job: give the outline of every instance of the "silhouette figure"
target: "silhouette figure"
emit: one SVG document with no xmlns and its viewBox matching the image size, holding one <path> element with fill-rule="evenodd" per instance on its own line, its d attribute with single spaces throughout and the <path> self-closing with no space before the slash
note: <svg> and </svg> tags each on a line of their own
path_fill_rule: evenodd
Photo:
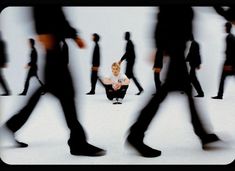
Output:
<svg viewBox="0 0 235 171">
<path fill-rule="evenodd" d="M 235 38 L 233 34 L 231 32 L 232 25 L 230 22 L 226 22 L 225 26 L 225 30 L 227 34 L 226 39 L 226 48 L 225 52 L 226 56 L 225 62 L 224 62 L 221 76 L 220 80 L 219 89 L 217 94 L 218 95 L 211 98 L 215 99 L 223 99 L 224 89 L 224 83 L 227 76 L 235 76 L 235 49 L 234 51 L 235 43 Z"/>
<path fill-rule="evenodd" d="M 148 157 L 156 157 L 161 155 L 161 151 L 154 149 L 150 147 L 144 143 L 144 138 L 145 132 L 153 118 L 158 110 L 160 105 L 167 96 L 168 92 L 173 91 L 184 91 L 188 98 L 189 106 L 191 115 L 191 119 L 195 134 L 200 138 L 203 148 L 205 148 L 208 143 L 219 140 L 219 138 L 214 134 L 208 134 L 202 124 L 198 115 L 198 111 L 195 107 L 194 101 L 192 95 L 192 89 L 188 72 L 185 60 L 184 52 L 186 47 L 186 43 L 192 33 L 193 8 L 185 6 L 174 7 L 160 6 L 159 9 L 157 27 L 156 25 L 155 39 L 157 46 L 161 46 L 166 51 L 170 58 L 170 62 L 165 82 L 162 85 L 155 95 L 152 97 L 145 107 L 141 110 L 137 119 L 131 127 L 130 127 L 128 136 L 127 137 L 127 144 L 129 145 L 139 152 L 141 156 Z"/>
<path fill-rule="evenodd" d="M 95 93 L 96 84 L 98 79 L 98 74 L 100 63 L 100 52 L 99 43 L 98 43 L 100 39 L 100 36 L 96 33 L 94 33 L 92 37 L 95 44 L 93 54 L 92 60 L 91 75 L 91 90 L 86 94 L 89 95 L 94 95 Z"/>
<path fill-rule="evenodd" d="M 2 67 L 3 68 L 7 67 L 6 63 L 7 63 L 6 45 L 4 41 L 3 39 L 2 41 L 1 33 L 0 31 L 0 83 L 5 92 L 6 93 L 1 94 L 1 96 L 6 96 L 10 95 L 10 91 L 7 84 L 5 79 L 4 78 L 2 71 Z"/>
<path fill-rule="evenodd" d="M 121 73 L 120 72 L 120 65 L 117 63 L 113 63 L 112 66 L 112 74 L 110 77 L 106 78 L 102 81 L 103 85 L 104 86 L 106 91 L 106 95 L 109 100 L 112 100 L 113 104 L 122 104 L 123 98 L 125 97 L 127 89 L 128 89 L 129 83 L 130 82 L 126 75 Z"/>
<path fill-rule="evenodd" d="M 29 42 L 31 48 L 30 61 L 27 65 L 26 68 L 29 68 L 28 74 L 25 82 L 24 89 L 19 95 L 26 95 L 29 87 L 30 80 L 32 77 L 36 77 L 41 86 L 43 86 L 43 84 L 40 80 L 38 76 L 37 70 L 38 72 L 37 59 L 37 52 L 35 46 L 35 40 L 31 38 L 30 37 Z"/>
<path fill-rule="evenodd" d="M 77 35 L 77 31 L 71 27 L 69 23 L 66 19 L 63 12 L 61 7 L 57 6 L 35 6 L 33 9 L 33 13 L 35 24 L 36 31 L 38 35 L 38 39 L 42 44 L 46 51 L 45 81 L 44 87 L 40 87 L 31 97 L 25 107 L 24 107 L 15 115 L 6 122 L 6 126 L 14 135 L 25 123 L 31 114 L 37 103 L 40 98 L 40 95 L 42 91 L 50 93 L 56 97 L 59 101 L 62 107 L 65 117 L 66 122 L 70 131 L 70 136 L 68 142 L 70 149 L 70 153 L 73 155 L 96 156 L 104 155 L 105 151 L 88 143 L 86 135 L 82 126 L 79 122 L 77 118 L 77 113 L 75 103 L 75 93 L 70 72 L 64 56 L 63 49 L 61 45 L 65 38 L 69 38 L 75 41 L 79 48 L 84 48 L 85 44 L 83 40 Z"/>
<path fill-rule="evenodd" d="M 124 54 L 119 62 L 120 65 L 125 59 L 127 63 L 126 64 L 126 73 L 125 73 L 128 78 L 133 80 L 139 91 L 136 95 L 140 95 L 144 90 L 137 80 L 133 72 L 133 68 L 135 63 L 135 59 L 136 57 L 134 49 L 134 45 L 131 40 L 130 37 L 130 32 L 126 32 L 125 35 L 125 40 L 127 41 L 125 54 Z"/>
<path fill-rule="evenodd" d="M 198 80 L 196 74 L 196 69 L 200 69 L 201 62 L 200 47 L 198 42 L 194 39 L 193 35 L 192 34 L 191 40 L 191 44 L 188 55 L 187 54 L 186 61 L 189 62 L 190 68 L 190 79 L 192 84 L 196 90 L 198 94 L 194 97 L 204 97 L 204 93 Z"/>
</svg>

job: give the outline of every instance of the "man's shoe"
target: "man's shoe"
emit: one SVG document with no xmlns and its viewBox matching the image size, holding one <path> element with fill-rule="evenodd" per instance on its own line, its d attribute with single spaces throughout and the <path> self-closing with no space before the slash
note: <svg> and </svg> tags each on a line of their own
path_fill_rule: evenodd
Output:
<svg viewBox="0 0 235 171">
<path fill-rule="evenodd" d="M 28 144 L 18 141 L 15 137 L 15 135 L 13 131 L 9 129 L 6 125 L 2 125 L 0 128 L 0 137 L 5 139 L 6 140 L 8 141 L 5 141 L 11 144 L 16 147 L 23 148 L 28 147 Z"/>
<path fill-rule="evenodd" d="M 193 97 L 204 97 L 204 94 L 199 94 L 195 96 Z"/>
<path fill-rule="evenodd" d="M 117 104 L 122 104 L 122 100 L 124 100 L 122 98 L 118 98 L 117 100 Z"/>
<path fill-rule="evenodd" d="M 223 97 L 221 96 L 215 96 L 210 98 L 214 99 L 223 99 Z"/>
<path fill-rule="evenodd" d="M 161 151 L 154 149 L 144 144 L 143 141 L 137 140 L 134 138 L 133 139 L 130 135 L 127 137 L 126 144 L 128 145 L 135 149 L 141 156 L 146 157 L 157 157 L 161 155 Z"/>
<path fill-rule="evenodd" d="M 202 137 L 201 138 L 202 148 L 205 149 L 206 147 L 205 146 L 210 143 L 215 142 L 220 140 L 216 134 L 208 134 Z"/>
<path fill-rule="evenodd" d="M 10 93 L 3 93 L 5 94 L 1 94 L 0 96 L 10 96 Z"/>
<path fill-rule="evenodd" d="M 136 95 L 141 95 L 139 94 L 143 93 L 144 90 L 140 90 L 137 94 L 136 92 Z"/>
<path fill-rule="evenodd" d="M 113 98 L 112 103 L 115 104 L 119 104 L 118 101 L 118 99 L 117 98 Z"/>
<path fill-rule="evenodd" d="M 99 148 L 87 143 L 86 143 L 82 145 L 81 144 L 79 145 L 78 143 L 78 147 L 70 147 L 70 153 L 73 155 L 90 156 L 102 156 L 106 154 L 106 151 L 100 148 Z"/>
<path fill-rule="evenodd" d="M 22 148 L 28 147 L 28 144 L 21 142 L 15 139 L 16 146 Z"/>
<path fill-rule="evenodd" d="M 85 94 L 88 95 L 94 95 L 96 93 L 92 91 L 89 92 Z"/>
<path fill-rule="evenodd" d="M 27 94 L 23 92 L 18 95 L 26 96 L 25 95 Z"/>
</svg>

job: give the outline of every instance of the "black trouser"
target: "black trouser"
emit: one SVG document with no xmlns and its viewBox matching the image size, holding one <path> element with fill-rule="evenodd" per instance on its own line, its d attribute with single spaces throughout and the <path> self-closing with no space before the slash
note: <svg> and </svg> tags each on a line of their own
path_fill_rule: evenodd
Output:
<svg viewBox="0 0 235 171">
<path fill-rule="evenodd" d="M 2 86 L 6 94 L 9 94 L 9 90 L 5 80 L 2 74 L 1 68 L 0 70 L 0 83 Z"/>
<path fill-rule="evenodd" d="M 133 72 L 133 68 L 129 68 L 131 67 L 127 68 L 126 73 L 125 73 L 128 78 L 133 80 L 139 91 L 142 91 L 143 89 L 139 82 L 137 81 L 136 77 L 135 77 Z"/>
<path fill-rule="evenodd" d="M 105 85 L 106 95 L 109 100 L 113 100 L 115 98 L 119 98 L 123 99 L 125 97 L 127 89 L 128 89 L 128 85 L 122 85 L 120 89 L 115 91 L 112 87 L 112 85 Z"/>
<path fill-rule="evenodd" d="M 141 111 L 137 120 L 132 126 L 129 132 L 139 140 L 143 142 L 144 134 L 153 118 L 158 110 L 160 105 L 162 102 L 166 97 L 168 93 L 169 92 L 167 83 L 164 83 L 161 87 L 159 91 L 157 91 L 156 95 L 153 96 L 148 103 Z M 192 97 L 191 90 L 186 90 L 185 92 L 188 98 L 189 106 L 191 115 L 191 119 L 194 130 L 196 135 L 198 135 L 201 139 L 206 133 L 206 132 L 202 125 L 198 115 L 198 113 L 195 107 L 195 105 Z"/>
<path fill-rule="evenodd" d="M 160 77 L 160 73 L 158 73 L 154 72 L 154 79 L 156 90 L 156 92 L 160 89 L 161 85 Z"/>
<path fill-rule="evenodd" d="M 195 72 L 196 69 L 195 68 L 191 68 L 190 71 L 190 79 L 192 84 L 196 90 L 199 95 L 204 95 L 204 93 L 198 80 L 196 74 L 196 70 Z"/>
<path fill-rule="evenodd" d="M 25 123 L 28 119 L 39 100 L 42 92 L 48 92 L 54 95 L 60 101 L 68 127 L 70 130 L 70 135 L 69 144 L 70 148 L 76 148 L 80 144 L 84 144 L 86 141 L 86 136 L 84 131 L 82 127 L 77 118 L 77 113 L 75 105 L 74 90 L 71 76 L 66 64 L 62 63 L 59 61 L 61 57 L 60 49 L 55 49 L 57 50 L 52 50 L 47 52 L 47 57 L 46 55 L 47 63 L 45 69 L 45 86 L 38 89 L 31 97 L 25 107 L 22 108 L 18 113 L 8 120 L 6 124 L 10 130 L 14 132 L 18 131 Z"/>
<path fill-rule="evenodd" d="M 144 134 L 153 118 L 158 110 L 160 105 L 166 97 L 169 91 L 184 91 L 188 98 L 192 124 L 194 129 L 195 134 L 202 139 L 207 133 L 203 126 L 201 122 L 192 97 L 192 88 L 190 84 L 190 80 L 189 75 L 187 71 L 186 63 L 184 61 L 184 50 L 185 48 L 184 43 L 182 44 L 175 42 L 168 51 L 171 59 L 166 80 L 154 96 L 150 100 L 147 104 L 141 111 L 135 123 L 131 126 L 130 130 L 130 134 L 135 137 L 137 141 L 143 141 Z M 175 46 L 180 45 L 182 46 Z"/>
<path fill-rule="evenodd" d="M 22 93 L 24 94 L 28 94 L 27 93 L 29 86 L 30 79 L 35 76 L 39 82 L 42 87 L 43 85 L 43 84 L 40 80 L 37 74 L 37 69 L 35 68 L 30 68 L 28 72 L 24 87 L 24 89 Z"/>
<path fill-rule="evenodd" d="M 227 76 L 235 76 L 235 71 L 225 71 L 223 70 L 221 75 L 219 87 L 218 94 L 216 94 L 220 97 L 223 97 L 224 89 L 224 83 Z"/>
<path fill-rule="evenodd" d="M 91 92 L 95 92 L 96 85 L 98 78 L 98 71 L 92 71 L 91 74 Z"/>
</svg>

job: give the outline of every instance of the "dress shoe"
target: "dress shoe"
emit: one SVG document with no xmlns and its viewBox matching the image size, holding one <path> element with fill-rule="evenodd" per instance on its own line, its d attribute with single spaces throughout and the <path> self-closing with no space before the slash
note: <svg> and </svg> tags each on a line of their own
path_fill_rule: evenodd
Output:
<svg viewBox="0 0 235 171">
<path fill-rule="evenodd" d="M 216 134 L 206 134 L 205 136 L 201 137 L 202 148 L 205 149 L 207 144 L 218 141 L 220 140 Z"/>
<path fill-rule="evenodd" d="M 106 154 L 106 151 L 100 148 L 99 148 L 87 143 L 84 144 L 79 144 L 75 147 L 70 147 L 70 153 L 73 155 L 90 156 L 102 156 Z"/>
<path fill-rule="evenodd" d="M 2 125 L 0 128 L 0 137 L 5 139 L 6 140 L 15 147 L 23 148 L 28 147 L 28 144 L 18 141 L 15 137 L 15 133 L 11 130 L 5 125 Z"/>
<path fill-rule="evenodd" d="M 223 97 L 221 96 L 215 96 L 210 98 L 214 99 L 223 99 Z"/>
<path fill-rule="evenodd" d="M 129 147 L 130 146 L 136 150 L 141 156 L 146 157 L 157 157 L 161 155 L 161 151 L 154 149 L 144 144 L 143 141 L 139 140 L 138 140 L 134 138 L 130 135 L 127 138 L 126 143 Z"/>
<path fill-rule="evenodd" d="M 91 92 L 86 93 L 86 95 L 94 95 L 96 93 L 93 91 L 89 91 Z"/>
<path fill-rule="evenodd" d="M 16 147 L 24 148 L 29 146 L 28 145 L 28 144 L 21 142 L 15 139 Z"/>
<path fill-rule="evenodd" d="M 199 94 L 195 96 L 193 97 L 204 97 L 204 94 Z"/>
<path fill-rule="evenodd" d="M 0 96 L 10 96 L 10 93 L 3 93 L 5 94 L 1 94 Z"/>
<path fill-rule="evenodd" d="M 141 95 L 139 94 L 143 93 L 144 90 L 140 90 L 137 94 L 136 92 L 136 95 Z"/>
</svg>

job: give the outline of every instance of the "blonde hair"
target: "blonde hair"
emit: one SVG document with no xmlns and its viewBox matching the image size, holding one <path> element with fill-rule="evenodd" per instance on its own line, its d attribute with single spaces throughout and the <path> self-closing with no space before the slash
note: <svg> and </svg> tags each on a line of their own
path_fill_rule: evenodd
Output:
<svg viewBox="0 0 235 171">
<path fill-rule="evenodd" d="M 114 62 L 111 67 L 118 67 L 120 70 L 120 65 L 116 62 Z"/>
</svg>

